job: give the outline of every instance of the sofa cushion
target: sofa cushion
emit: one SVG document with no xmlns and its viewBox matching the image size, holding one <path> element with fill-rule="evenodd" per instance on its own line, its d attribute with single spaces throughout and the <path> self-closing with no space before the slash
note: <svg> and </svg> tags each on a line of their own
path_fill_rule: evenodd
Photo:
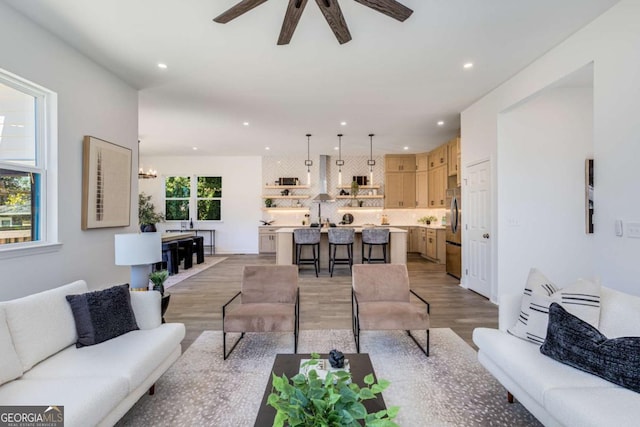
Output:
<svg viewBox="0 0 640 427">
<path fill-rule="evenodd" d="M 159 292 L 155 291 L 149 292 L 130 292 L 131 304 L 135 317 L 139 329 L 143 330 L 156 328 L 161 325 L 162 321 L 161 308 L 161 302 L 162 298 Z"/>
<path fill-rule="evenodd" d="M 549 305 L 554 302 L 561 304 L 570 312 L 596 327 L 598 326 L 600 313 L 600 284 L 581 279 L 575 283 L 560 290 L 534 267 L 530 272 L 523 296 L 520 315 L 515 325 L 508 330 L 513 335 L 539 345 L 543 343 L 546 335 Z"/>
<path fill-rule="evenodd" d="M 604 287 L 602 287 L 601 298 L 601 306 L 600 321 L 598 326 L 598 330 L 605 335 L 610 338 L 626 336 L 640 336 L 640 297 L 621 292 Z"/>
<path fill-rule="evenodd" d="M 564 388 L 550 389 L 545 396 L 544 403 L 545 409 L 549 412 L 564 426 L 568 427 L 637 426 L 640 419 L 640 405 L 638 405 L 638 395 L 633 391 L 616 386 L 609 383 L 609 387 L 587 388 Z"/>
<path fill-rule="evenodd" d="M 63 378 L 52 380 L 43 379 L 39 380 L 33 380 L 21 379 L 11 382 L 0 387 L 0 405 L 53 405 L 64 406 L 64 426 L 69 427 L 95 426 L 111 412 L 128 394 L 128 387 L 126 379 L 115 377 L 91 377 L 79 378 Z"/>
<path fill-rule="evenodd" d="M 550 306 L 547 337 L 540 349 L 541 353 L 555 360 L 597 376 L 640 393 L 640 337 L 624 337 L 612 339 L 608 339 L 595 328 L 564 310 L 560 305 L 555 303 Z"/>
<path fill-rule="evenodd" d="M 538 346 L 532 343 L 495 329 L 485 328 L 475 328 L 473 335 L 473 341 L 479 347 L 479 351 L 487 356 L 511 378 L 516 382 L 522 385 L 536 402 L 542 402 L 546 393 L 552 389 L 562 387 L 582 387 L 586 388 L 603 387 L 608 387 L 612 384 L 594 375 L 587 375 L 581 371 L 574 369 L 541 354 Z"/>
<path fill-rule="evenodd" d="M 130 392 L 138 387 L 158 366 L 162 361 L 169 357 L 185 336 L 184 324 L 168 323 L 154 329 L 133 331 L 96 345 L 78 348 L 71 346 L 52 357 L 42 362 L 23 375 L 22 379 L 44 379 L 88 377 L 93 376 L 122 377 L 127 379 Z"/>
<path fill-rule="evenodd" d="M 83 281 L 77 281 L 70 284 L 21 298 L 1 303 L 5 310 L 6 318 L 16 351 L 25 371 L 31 369 L 35 364 L 51 355 L 76 342 L 77 338 L 73 315 L 70 307 L 65 298 L 66 295 L 81 293 L 87 291 L 87 284 Z"/>
<path fill-rule="evenodd" d="M 125 284 L 101 290 L 75 295 L 67 295 L 66 298 L 70 305 L 73 312 L 78 338 L 76 345 L 78 347 L 94 345 L 138 329 L 130 298 L 129 285 Z"/>
<path fill-rule="evenodd" d="M 11 336 L 6 321 L 4 309 L 0 306 L 0 385 L 17 378 L 23 374 L 23 370 L 18 356 L 15 350 Z"/>
</svg>

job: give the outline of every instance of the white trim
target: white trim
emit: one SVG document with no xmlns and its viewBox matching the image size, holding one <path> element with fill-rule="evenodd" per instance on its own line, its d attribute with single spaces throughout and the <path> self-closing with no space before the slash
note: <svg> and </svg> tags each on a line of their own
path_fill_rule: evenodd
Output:
<svg viewBox="0 0 640 427">
<path fill-rule="evenodd" d="M 23 244 L 21 243 L 16 243 L 0 246 L 0 260 L 49 253 L 56 252 L 62 249 L 63 244 L 58 242 L 54 243 L 46 243 L 31 242 Z M 5 246 L 12 246 L 10 247 L 3 247 Z"/>
</svg>

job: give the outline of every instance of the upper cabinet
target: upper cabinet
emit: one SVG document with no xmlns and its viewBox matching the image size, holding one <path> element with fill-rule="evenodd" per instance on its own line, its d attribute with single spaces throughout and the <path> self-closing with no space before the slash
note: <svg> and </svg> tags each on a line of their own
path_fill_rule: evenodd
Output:
<svg viewBox="0 0 640 427">
<path fill-rule="evenodd" d="M 459 165 L 459 154 L 458 156 L 459 148 L 459 144 L 460 138 L 454 138 L 447 143 L 448 158 L 448 162 L 447 166 L 448 170 L 448 176 L 453 176 L 458 175 Z"/>
<path fill-rule="evenodd" d="M 384 208 L 415 208 L 416 204 L 415 177 L 415 172 L 389 172 L 385 174 L 385 199 Z"/>
<path fill-rule="evenodd" d="M 416 168 L 416 155 L 385 155 L 385 172 L 415 172 Z"/>
<path fill-rule="evenodd" d="M 442 166 L 446 167 L 447 163 L 447 144 L 444 144 L 429 152 L 428 157 L 428 168 L 431 169 Z"/>
<path fill-rule="evenodd" d="M 428 169 L 428 153 L 423 153 L 421 154 L 416 154 L 416 170 L 419 171 L 427 171 Z"/>
</svg>

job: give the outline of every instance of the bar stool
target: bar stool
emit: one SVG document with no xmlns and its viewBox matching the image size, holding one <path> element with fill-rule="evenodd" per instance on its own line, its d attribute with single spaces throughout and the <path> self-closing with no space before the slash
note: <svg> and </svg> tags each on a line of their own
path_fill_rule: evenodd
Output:
<svg viewBox="0 0 640 427">
<path fill-rule="evenodd" d="M 303 229 L 294 229 L 294 240 L 296 247 L 296 263 L 298 266 L 302 264 L 312 264 L 314 265 L 316 277 L 318 277 L 320 248 L 320 228 L 305 228 Z M 301 251 L 303 246 L 312 246 L 313 258 L 301 258 Z"/>
<path fill-rule="evenodd" d="M 178 240 L 178 243 L 180 259 L 184 259 L 184 269 L 190 269 L 193 265 L 193 239 L 189 237 L 190 238 L 186 238 Z"/>
<path fill-rule="evenodd" d="M 166 268 L 170 276 L 178 273 L 179 265 L 178 242 L 168 242 L 162 244 L 162 264 L 166 265 Z"/>
<path fill-rule="evenodd" d="M 387 263 L 387 248 L 389 241 L 389 228 L 364 228 L 362 231 L 362 263 L 382 262 Z M 383 258 L 372 258 L 372 246 L 381 246 L 382 248 Z M 368 256 L 365 258 L 365 245 L 368 245 Z"/>
<path fill-rule="evenodd" d="M 354 228 L 330 228 L 328 231 L 329 253 L 329 263 L 330 275 L 332 278 L 335 264 L 348 264 L 351 273 L 353 262 L 353 247 L 355 232 Z M 338 246 L 346 246 L 348 258 L 336 258 L 336 251 Z"/>
<path fill-rule="evenodd" d="M 204 237 L 202 236 L 197 236 L 193 237 L 193 251 L 196 255 L 196 260 L 197 264 L 205 263 L 204 262 Z"/>
</svg>

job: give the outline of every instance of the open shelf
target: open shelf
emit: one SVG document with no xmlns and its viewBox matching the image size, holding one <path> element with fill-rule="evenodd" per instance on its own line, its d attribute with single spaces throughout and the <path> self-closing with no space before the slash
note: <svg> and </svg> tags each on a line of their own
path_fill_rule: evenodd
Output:
<svg viewBox="0 0 640 427">
<path fill-rule="evenodd" d="M 382 199 L 385 197 L 382 195 L 359 195 L 354 198 L 356 199 Z M 350 199 L 353 197 L 350 195 L 339 195 L 334 197 L 337 199 Z"/>
<path fill-rule="evenodd" d="M 264 189 L 273 189 L 277 190 L 292 189 L 308 189 L 311 187 L 308 185 L 266 185 L 265 184 Z"/>
<path fill-rule="evenodd" d="M 278 195 L 263 195 L 262 198 L 265 199 L 287 199 L 291 200 L 302 199 L 306 199 L 310 197 L 309 195 L 290 195 L 286 196 Z"/>
<path fill-rule="evenodd" d="M 266 208 L 262 208 L 262 211 L 275 211 L 279 210 L 284 211 L 309 211 L 309 207 L 274 207 L 268 208 L 264 207 Z"/>
<path fill-rule="evenodd" d="M 359 188 L 359 190 L 378 189 L 380 189 L 380 186 L 378 185 L 360 185 Z M 336 188 L 341 189 L 351 189 L 351 186 L 349 185 L 343 185 Z"/>
</svg>

